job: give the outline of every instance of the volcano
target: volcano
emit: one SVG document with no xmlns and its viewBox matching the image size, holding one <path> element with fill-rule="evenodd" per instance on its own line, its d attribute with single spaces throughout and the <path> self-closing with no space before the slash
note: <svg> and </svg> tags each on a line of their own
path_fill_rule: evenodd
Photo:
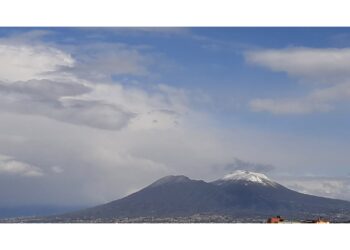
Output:
<svg viewBox="0 0 350 250">
<path fill-rule="evenodd" d="M 294 216 L 320 214 L 333 214 L 340 213 L 344 211 L 350 211 L 350 202 L 341 200 L 327 198 L 304 194 L 291 190 L 270 179 L 265 174 L 241 170 L 238 170 L 212 182 L 206 182 L 202 180 L 193 180 L 183 175 L 175 176 L 167 176 L 160 179 L 139 191 L 118 200 L 94 207 L 63 215 L 62 217 L 68 219 L 94 220 L 99 219 L 124 218 L 151 217 L 158 218 L 184 216 L 189 216 L 200 214 L 220 215 L 236 217 L 261 215 L 266 216 L 281 214 L 288 216 Z"/>
</svg>

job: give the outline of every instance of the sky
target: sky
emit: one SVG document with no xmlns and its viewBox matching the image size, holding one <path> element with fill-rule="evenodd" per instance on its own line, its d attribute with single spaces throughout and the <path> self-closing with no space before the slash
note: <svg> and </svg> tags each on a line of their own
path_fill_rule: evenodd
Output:
<svg viewBox="0 0 350 250">
<path fill-rule="evenodd" d="M 215 180 L 237 169 L 243 169 L 261 172 L 292 189 L 306 193 L 350 200 L 350 131 L 350 29 L 344 28 L 130 28 L 0 28 L 0 206 L 45 205 L 89 206 L 115 200 L 140 189 L 165 175 L 185 175 L 193 179 Z"/>
</svg>

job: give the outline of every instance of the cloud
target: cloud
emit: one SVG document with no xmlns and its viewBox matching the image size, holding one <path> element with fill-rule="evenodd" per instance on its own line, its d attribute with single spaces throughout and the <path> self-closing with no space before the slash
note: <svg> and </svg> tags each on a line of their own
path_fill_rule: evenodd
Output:
<svg viewBox="0 0 350 250">
<path fill-rule="evenodd" d="M 340 83 L 329 87 L 323 88 L 317 88 L 313 90 L 305 96 L 297 98 L 273 99 L 262 99 L 258 98 L 250 101 L 249 105 L 252 111 L 259 112 L 264 111 L 269 112 L 275 114 L 307 114 L 315 112 L 328 112 L 334 110 L 338 104 L 345 103 L 350 100 L 350 83 Z"/>
<path fill-rule="evenodd" d="M 266 173 L 274 170 L 276 168 L 272 165 L 268 164 L 255 163 L 241 160 L 237 158 L 234 160 L 234 162 L 228 164 L 223 168 L 228 171 L 241 170 L 256 171 L 254 172 Z"/>
<path fill-rule="evenodd" d="M 108 80 L 110 81 L 113 76 L 124 75 L 144 76 L 150 74 L 148 67 L 153 63 L 153 57 L 142 52 L 142 46 L 139 47 L 135 46 L 134 47 L 119 43 L 94 43 L 96 44 L 83 45 L 78 48 L 76 48 L 72 51 L 76 56 L 75 64 L 74 67 L 67 67 L 63 68 L 63 72 L 71 73 L 82 79 L 105 81 Z"/>
<path fill-rule="evenodd" d="M 165 175 L 183 173 L 191 176 L 204 175 L 210 164 L 225 161 L 226 149 L 222 148 L 221 153 L 214 151 L 221 146 L 214 132 L 209 134 L 194 124 L 205 124 L 205 116 L 193 109 L 190 100 L 191 93 L 183 89 L 171 87 L 165 84 L 136 85 L 127 85 L 117 81 L 110 82 L 109 77 L 114 74 L 129 74 L 138 77 L 148 71 L 148 62 L 138 59 L 148 57 L 136 49 L 118 45 L 114 46 L 93 45 L 90 52 L 84 53 L 88 48 L 66 50 L 62 47 L 37 41 L 26 43 L 25 38 L 13 40 L 12 47 L 17 48 L 25 47 L 33 51 L 32 57 L 36 59 L 37 48 L 58 51 L 72 59 L 73 64 L 68 68 L 60 62 L 53 68 L 40 67 L 29 74 L 20 68 L 28 65 L 14 65 L 20 75 L 0 82 L 0 110 L 2 121 L 0 125 L 0 154 L 5 155 L 13 155 L 12 159 L 7 159 L 3 169 L 7 174 L 0 175 L 0 199 L 4 202 L 14 204 L 97 204 L 121 197 L 131 190 L 136 190 Z M 8 177 L 10 169 L 18 175 L 27 176 L 43 176 L 35 182 L 22 178 L 14 185 Z M 114 61 L 102 61 L 104 55 L 111 53 Z M 114 65 L 104 71 L 104 67 L 97 68 L 104 63 Z M 203 139 L 212 142 L 205 146 L 201 145 Z M 99 76 L 90 72 L 102 72 Z M 10 75 L 8 70 L 1 75 Z M 122 67 L 133 60 L 128 67 Z"/>
<path fill-rule="evenodd" d="M 23 81 L 35 79 L 43 79 L 47 78 L 49 74 L 61 67 L 71 67 L 74 65 L 74 61 L 70 55 L 52 47 L 49 47 L 45 45 L 34 45 L 18 44 L 12 45 L 0 41 L 0 81 Z"/>
<path fill-rule="evenodd" d="M 16 158 L 35 166 L 40 166 L 45 175 L 33 182 L 25 178 L 18 178 L 15 184 L 6 175 L 0 175 L 0 199 L 4 202 L 14 204 L 37 204 L 92 205 L 110 201 L 124 196 L 132 190 L 137 190 L 166 175 L 173 174 L 182 174 L 196 179 L 213 180 L 221 177 L 231 171 L 222 167 L 214 170 L 212 166 L 225 166 L 231 164 L 233 155 L 239 159 L 247 159 L 240 165 L 262 170 L 259 162 L 268 162 L 264 168 L 265 172 L 269 170 L 269 164 L 277 167 L 270 172 L 279 172 L 282 166 L 289 170 L 292 169 L 304 173 L 306 164 L 310 170 L 318 171 L 336 162 L 341 166 L 348 166 L 350 157 L 346 157 L 347 145 L 336 145 L 340 150 L 332 151 L 333 146 L 322 148 L 318 138 L 313 142 L 306 143 L 304 138 L 297 139 L 284 135 L 279 138 L 266 133 L 258 133 L 243 127 L 234 128 L 230 133 L 224 129 L 216 129 L 209 125 L 210 120 L 193 118 L 198 114 L 192 111 L 190 116 L 182 116 L 178 126 L 159 127 L 158 123 L 148 127 L 140 122 L 137 128 L 128 126 L 121 130 L 92 129 L 87 126 L 65 123 L 43 116 L 10 112 L 1 113 L 0 134 L 0 153 L 6 155 L 12 155 Z M 52 166 L 61 166 L 65 170 L 58 175 L 52 171 Z M 135 99 L 132 103 L 138 107 Z"/>
<path fill-rule="evenodd" d="M 4 94 L 4 99 L 7 96 L 12 96 L 11 100 L 24 100 L 36 102 L 55 103 L 62 97 L 67 96 L 75 96 L 83 94 L 87 92 L 91 91 L 91 88 L 81 83 L 72 81 L 64 81 L 42 80 L 29 80 L 27 81 L 4 82 L 0 82 L 0 93 Z"/>
<path fill-rule="evenodd" d="M 21 161 L 16 160 L 11 157 L 4 155 L 0 155 L 0 174 L 17 175 L 27 177 L 40 177 L 44 175 L 43 171 L 38 167 L 29 164 Z"/>
<path fill-rule="evenodd" d="M 48 68 L 38 68 L 38 74 L 22 74 L 22 66 L 25 70 L 29 67 L 25 64 L 13 65 L 13 70 L 17 69 L 18 77 L 11 80 L 0 82 L 1 109 L 12 112 L 41 115 L 65 122 L 109 130 L 117 130 L 127 126 L 134 117 L 132 127 L 161 127 L 176 126 L 179 121 L 179 108 L 184 109 L 178 104 L 186 98 L 184 94 L 173 90 L 165 85 L 161 85 L 154 87 L 157 94 L 151 95 L 140 88 L 126 88 L 116 82 L 112 85 L 108 83 L 97 83 L 91 79 L 105 79 L 114 74 L 132 74 L 136 75 L 146 73 L 146 67 L 137 65 L 143 65 L 143 56 L 136 50 L 130 50 L 118 44 L 113 46 L 91 45 L 92 53 L 84 51 L 83 55 L 88 55 L 86 61 L 71 59 L 76 63 L 69 69 L 60 67 L 46 75 Z M 33 59 L 35 64 L 36 52 L 32 47 L 45 47 L 47 51 L 59 51 L 57 49 L 37 44 L 33 45 L 23 44 L 17 40 L 14 47 L 18 49 L 23 46 L 33 51 Z M 43 79 L 33 79 L 18 81 L 18 79 L 37 78 L 39 74 Z M 162 109 L 172 111 L 173 114 L 158 111 Z M 70 59 L 71 55 L 61 51 L 60 54 L 66 54 Z M 81 76 L 91 80 L 82 80 Z M 8 69 L 3 69 L 6 76 Z M 113 57 L 112 61 L 108 60 L 109 56 Z M 52 55 L 44 54 L 48 58 Z M 94 71 L 102 75 L 97 76 Z M 181 97 L 183 100 L 174 100 Z M 104 63 L 98 59 L 105 60 Z M 56 58 L 51 58 L 54 62 Z"/>
<path fill-rule="evenodd" d="M 32 80 L 24 82 L 0 83 L 1 109 L 8 112 L 8 111 L 25 114 L 33 114 L 45 116 L 60 121 L 103 129 L 122 129 L 134 115 L 130 112 L 124 111 L 120 107 L 97 100 L 83 100 L 73 99 L 83 94 L 93 90 L 86 85 L 75 82 L 58 82 L 50 80 Z"/>
<path fill-rule="evenodd" d="M 350 75 L 349 71 L 350 63 L 350 48 L 341 49 L 333 48 L 318 49 L 314 48 L 288 48 L 286 49 L 272 49 L 249 51 L 245 53 L 245 58 L 247 62 L 258 65 L 277 72 L 284 72 L 303 81 L 303 83 L 312 83 L 312 88 L 305 96 L 284 98 L 257 98 L 250 101 L 249 105 L 252 111 L 259 112 L 264 111 L 279 115 L 286 114 L 307 114 L 315 112 L 328 112 L 337 108 L 337 105 L 349 101 L 350 93 Z M 320 84 L 325 85 L 326 87 L 320 86 Z"/>
<path fill-rule="evenodd" d="M 0 39 L 0 66 L 4 65 L 0 70 L 0 83 L 1 109 L 8 112 L 39 115 L 73 124 L 87 126 L 94 128 L 112 130 L 118 130 L 127 126 L 132 122 L 131 126 L 136 128 L 149 127 L 163 127 L 176 126 L 179 121 L 179 112 L 170 99 L 178 94 L 168 92 L 162 86 L 156 87 L 157 95 L 151 95 L 141 88 L 126 88 L 116 82 L 111 83 L 112 76 L 121 75 L 144 76 L 149 74 L 148 66 L 152 61 L 151 57 L 140 52 L 140 48 L 117 43 L 103 43 L 85 44 L 65 52 L 63 47 L 41 42 L 39 38 L 48 34 L 44 32 L 33 32 L 17 34 L 7 38 Z M 178 115 L 157 111 L 158 109 L 170 110 Z"/>
<path fill-rule="evenodd" d="M 187 112 L 185 101 L 187 95 L 180 91 L 177 92 L 168 87 L 161 85 L 155 89 L 155 94 L 151 95 L 141 89 L 135 88 L 126 88 L 116 83 L 114 85 L 89 83 L 85 81 L 60 82 L 51 80 L 31 80 L 24 82 L 14 82 L 8 83 L 0 82 L 0 110 L 11 112 L 26 114 L 33 114 L 47 117 L 64 122 L 96 128 L 111 130 L 119 130 L 129 125 L 134 128 L 173 127 L 177 125 L 181 120 L 181 115 Z"/>
<path fill-rule="evenodd" d="M 97 101 L 75 100 L 71 100 L 67 99 L 59 109 L 56 109 L 56 112 L 52 114 L 45 114 L 49 117 L 63 121 L 81 125 L 89 126 L 95 128 L 111 130 L 117 130 L 125 127 L 129 122 L 135 115 L 130 112 L 122 110 L 120 107 L 113 105 Z"/>
<path fill-rule="evenodd" d="M 115 131 L 98 129 L 91 129 L 85 126 L 75 126 L 44 117 L 40 117 L 28 114 L 24 115 L 16 113 L 6 113 L 1 114 L 3 121 L 0 125 L 0 134 L 16 135 L 16 138 L 0 136 L 0 153 L 13 156 L 41 167 L 46 174 L 40 181 L 30 185 L 26 180 L 18 181 L 11 192 L 5 191 L 14 186 L 7 178 L 0 176 L 0 196 L 1 200 L 15 204 L 33 203 L 38 204 L 97 204 L 113 200 L 123 196 L 132 190 L 136 190 L 165 175 L 182 173 L 194 178 L 208 177 L 206 173 L 213 164 L 219 163 L 224 165 L 231 153 L 229 149 L 223 146 L 215 134 L 204 129 L 192 129 L 180 122 L 178 126 L 160 127 L 157 123 L 152 127 L 141 127 L 142 123 L 137 127 L 127 127 L 122 130 Z M 52 166 L 64 166 L 64 171 L 58 174 Z M 27 195 L 33 192 L 37 195 Z M 24 139 L 18 141 L 19 137 Z"/>
<path fill-rule="evenodd" d="M 121 43 L 109 42 L 84 43 L 79 46 L 67 46 L 44 42 L 42 38 L 51 35 L 56 35 L 54 31 L 40 30 L 34 30 L 22 33 L 15 32 L 10 36 L 0 38 L 0 81 L 23 81 L 37 79 L 57 79 L 76 78 L 94 80 L 111 81 L 112 77 L 120 75 L 125 75 L 144 76 L 150 74 L 149 68 L 153 63 L 155 59 L 160 60 L 159 57 L 153 58 L 152 54 L 147 52 L 151 47 L 143 45 L 137 45 L 133 46 Z"/>
<path fill-rule="evenodd" d="M 62 167 L 58 166 L 52 166 L 51 169 L 54 173 L 59 174 L 64 172 L 64 169 Z"/>
<path fill-rule="evenodd" d="M 326 103 L 319 102 L 311 100 L 308 100 L 308 98 L 301 98 L 299 99 L 256 99 L 252 100 L 249 104 L 252 111 L 259 112 L 265 111 L 270 113 L 279 115 L 280 114 L 308 114 L 314 112 L 325 112 L 329 111 L 333 108 L 330 104 Z"/>
<path fill-rule="evenodd" d="M 185 93 L 182 89 L 177 89 L 164 85 L 154 85 L 152 89 L 149 91 L 136 86 L 132 87 L 126 87 L 116 83 L 112 84 L 100 84 L 92 86 L 93 90 L 79 97 L 77 100 L 86 101 L 102 101 L 105 103 L 118 107 L 126 113 L 130 119 L 127 125 L 130 129 L 150 129 L 154 128 L 161 129 L 173 128 L 182 122 L 184 116 L 188 116 L 191 112 L 188 101 L 188 93 Z"/>
<path fill-rule="evenodd" d="M 283 177 L 279 179 L 280 183 L 291 189 L 304 193 L 314 195 L 325 197 L 341 199 L 350 200 L 350 178 L 332 177 L 334 178 L 328 177 L 318 177 L 295 177 L 283 178 Z"/>
<path fill-rule="evenodd" d="M 293 47 L 292 48 L 280 49 L 271 49 L 250 51 L 246 52 L 245 57 L 247 62 L 268 68 L 273 71 L 280 72 L 285 72 L 292 76 L 308 79 L 317 80 L 318 83 L 323 82 L 332 84 L 335 79 L 340 80 L 350 78 L 349 68 L 350 66 L 350 48 L 344 48 L 340 49 L 336 48 L 320 48 L 322 49 L 315 48 Z"/>
</svg>

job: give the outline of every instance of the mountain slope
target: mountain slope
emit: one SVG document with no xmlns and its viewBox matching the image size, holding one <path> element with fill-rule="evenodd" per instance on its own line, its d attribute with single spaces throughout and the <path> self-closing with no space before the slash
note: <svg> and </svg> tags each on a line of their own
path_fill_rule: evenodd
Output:
<svg viewBox="0 0 350 250">
<path fill-rule="evenodd" d="M 192 180 L 184 176 L 167 176 L 157 181 L 145 188 L 124 198 L 99 206 L 66 215 L 70 217 L 99 218 L 124 217 L 134 217 L 153 216 L 157 217 L 168 216 L 186 216 L 198 213 L 202 213 L 206 212 L 217 213 L 221 212 L 223 207 L 227 206 L 230 202 L 230 197 L 225 194 L 219 187 L 202 181 Z"/>
<path fill-rule="evenodd" d="M 218 186 L 231 197 L 235 197 L 235 206 L 246 211 L 249 210 L 261 213 L 287 213 L 289 214 L 305 212 L 312 213 L 318 213 L 334 211 L 340 211 L 343 209 L 350 209 L 350 202 L 334 199 L 319 197 L 300 193 L 289 189 L 269 179 L 264 175 L 257 173 L 240 170 L 211 183 Z"/>
<path fill-rule="evenodd" d="M 99 206 L 63 215 L 64 218 L 83 219 L 112 218 L 153 217 L 159 217 L 190 216 L 196 214 L 208 214 L 238 216 L 244 214 L 248 216 L 260 214 L 270 215 L 277 214 L 287 214 L 291 215 L 305 213 L 335 213 L 345 210 L 350 211 L 350 202 L 340 200 L 324 198 L 310 195 L 302 194 L 287 188 L 269 179 L 263 174 L 239 170 L 213 182 L 209 183 L 199 180 L 192 180 L 185 176 L 169 176 L 162 178 L 143 189 L 124 198 Z"/>
</svg>

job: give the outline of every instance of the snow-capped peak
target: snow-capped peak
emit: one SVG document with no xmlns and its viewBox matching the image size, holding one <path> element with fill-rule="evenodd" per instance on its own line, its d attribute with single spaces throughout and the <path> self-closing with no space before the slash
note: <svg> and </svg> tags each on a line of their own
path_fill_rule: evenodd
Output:
<svg viewBox="0 0 350 250">
<path fill-rule="evenodd" d="M 256 183 L 260 184 L 265 185 L 275 186 L 277 184 L 275 182 L 271 180 L 265 175 L 261 173 L 254 172 L 243 170 L 237 170 L 229 174 L 218 180 L 220 182 L 242 181 L 244 181 Z"/>
</svg>

